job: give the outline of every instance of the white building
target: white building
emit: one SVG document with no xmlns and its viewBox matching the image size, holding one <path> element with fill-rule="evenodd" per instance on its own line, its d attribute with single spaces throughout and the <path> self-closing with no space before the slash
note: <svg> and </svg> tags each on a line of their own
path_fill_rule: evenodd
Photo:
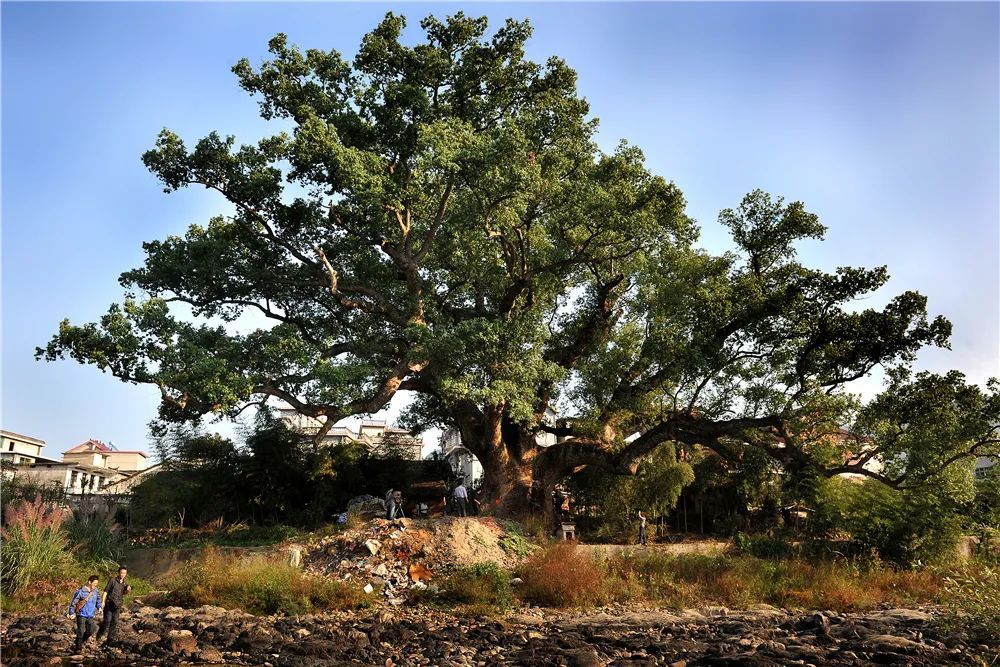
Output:
<svg viewBox="0 0 1000 667">
<path fill-rule="evenodd" d="M 408 431 L 388 425 L 384 420 L 362 420 L 356 432 L 345 426 L 334 426 L 323 436 L 320 445 L 333 447 L 351 443 L 359 443 L 365 446 L 372 455 L 397 455 L 408 460 L 421 460 L 423 441 L 412 436 Z M 290 429 L 309 436 L 315 436 L 326 423 L 325 417 L 316 418 L 303 415 L 287 404 L 281 403 L 277 408 L 281 420 Z"/>
<path fill-rule="evenodd" d="M 42 440 L 6 431 L 0 431 L 2 446 L 0 457 L 3 463 L 3 474 L 8 479 L 14 477 L 42 486 L 60 486 L 65 493 L 73 495 L 108 493 L 109 486 L 147 469 L 148 454 L 137 450 L 117 450 L 102 442 L 91 439 L 64 452 L 62 461 L 41 456 L 41 451 L 45 444 Z"/>
<path fill-rule="evenodd" d="M 41 450 L 45 445 L 45 441 L 0 429 L 0 461 L 9 465 L 24 465 L 33 463 L 38 459 L 51 460 L 41 456 Z"/>
<path fill-rule="evenodd" d="M 439 442 L 441 457 L 449 464 L 456 475 L 462 477 L 467 487 L 482 476 L 483 470 L 481 463 L 463 444 L 459 430 L 453 427 L 449 427 L 444 430 Z M 539 447 L 547 447 L 558 443 L 563 439 L 547 432 L 540 432 L 534 436 Z M 554 425 L 558 416 L 551 408 L 547 408 L 543 419 L 547 425 Z"/>
<path fill-rule="evenodd" d="M 463 483 L 468 487 L 483 475 L 482 465 L 476 457 L 463 445 L 458 429 L 448 428 L 442 434 L 440 441 L 440 452 L 442 457 L 449 465 L 456 475 L 463 478 Z"/>
<path fill-rule="evenodd" d="M 974 472 L 975 479 L 985 479 L 989 472 L 997 466 L 998 462 L 998 458 L 987 456 L 980 456 L 976 458 Z"/>
</svg>

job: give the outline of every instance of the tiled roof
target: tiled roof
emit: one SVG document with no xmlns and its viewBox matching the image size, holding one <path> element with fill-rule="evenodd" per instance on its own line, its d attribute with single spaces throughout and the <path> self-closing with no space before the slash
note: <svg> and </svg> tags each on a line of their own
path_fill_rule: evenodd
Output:
<svg viewBox="0 0 1000 667">
<path fill-rule="evenodd" d="M 94 439 L 90 439 L 85 442 L 78 445 L 64 452 L 64 454 L 70 454 L 88 452 L 108 452 L 113 451 L 109 446 L 102 442 Z"/>
<path fill-rule="evenodd" d="M 96 452 L 112 454 L 116 453 L 125 454 L 139 454 L 146 458 L 150 457 L 146 452 L 139 450 L 123 450 L 113 449 L 108 445 L 96 439 L 89 439 L 89 440 L 74 447 L 64 452 L 64 454 L 74 454 L 92 452 Z"/>
</svg>

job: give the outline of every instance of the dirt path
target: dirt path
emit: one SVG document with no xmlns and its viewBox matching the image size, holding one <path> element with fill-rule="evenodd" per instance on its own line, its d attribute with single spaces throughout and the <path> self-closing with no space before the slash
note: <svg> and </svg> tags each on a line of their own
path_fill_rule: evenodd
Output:
<svg viewBox="0 0 1000 667">
<path fill-rule="evenodd" d="M 693 554 L 712 555 L 718 555 L 726 552 L 731 549 L 733 543 L 723 540 L 693 540 L 674 544 L 666 543 L 649 544 L 645 546 L 637 545 L 597 544 L 580 544 L 579 547 L 605 557 L 609 557 L 625 553 L 632 553 L 636 554 L 651 553 L 666 555 L 689 555 Z"/>
</svg>

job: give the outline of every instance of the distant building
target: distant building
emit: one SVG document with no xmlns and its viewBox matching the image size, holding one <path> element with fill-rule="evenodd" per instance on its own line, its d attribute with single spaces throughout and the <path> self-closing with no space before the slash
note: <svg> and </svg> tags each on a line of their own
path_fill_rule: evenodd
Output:
<svg viewBox="0 0 1000 667">
<path fill-rule="evenodd" d="M 46 442 L 42 440 L 6 431 L 0 431 L 2 435 L 2 452 L 3 474 L 5 478 L 16 477 L 43 486 L 58 486 L 69 495 L 106 494 L 110 486 L 147 469 L 148 454 L 137 450 L 118 450 L 100 441 L 91 439 L 64 452 L 62 461 L 44 457 L 40 453 Z"/>
<path fill-rule="evenodd" d="M 0 429 L 0 461 L 9 465 L 25 465 L 33 463 L 37 460 L 51 460 L 41 456 L 41 450 L 45 445 L 45 441 Z"/>
<path fill-rule="evenodd" d="M 450 428 L 443 432 L 440 441 L 440 450 L 441 456 L 449 465 L 454 473 L 463 479 L 463 483 L 468 487 L 483 475 L 483 469 L 481 463 L 463 444 L 458 429 Z"/>
<path fill-rule="evenodd" d="M 394 427 L 381 420 L 363 420 L 356 432 L 345 426 L 334 426 L 322 438 L 319 445 L 333 447 L 353 443 L 363 444 L 373 456 L 398 456 L 407 460 L 421 460 L 423 443 L 419 438 L 415 438 L 406 430 Z M 287 404 L 281 404 L 277 408 L 281 421 L 291 430 L 310 436 L 315 436 L 325 424 L 325 418 L 315 418 L 303 415 Z"/>
<path fill-rule="evenodd" d="M 126 473 L 134 473 L 147 468 L 148 456 L 145 452 L 137 450 L 118 450 L 98 440 L 91 439 L 74 447 L 63 453 L 63 460 L 67 462 L 73 462 L 117 470 Z"/>
<path fill-rule="evenodd" d="M 450 426 L 444 430 L 439 441 L 440 455 L 451 467 L 457 476 L 462 477 L 466 486 L 470 485 L 482 476 L 483 470 L 481 463 L 470 450 L 463 445 L 459 429 Z M 550 447 L 564 439 L 548 432 L 540 432 L 535 435 L 535 441 L 539 447 Z M 557 419 L 557 413 L 550 408 L 547 408 L 542 421 L 551 426 L 555 424 Z"/>
<path fill-rule="evenodd" d="M 974 475 L 975 479 L 985 479 L 990 472 L 994 470 L 998 463 L 998 459 L 996 457 L 986 456 L 978 456 L 975 462 Z"/>
</svg>

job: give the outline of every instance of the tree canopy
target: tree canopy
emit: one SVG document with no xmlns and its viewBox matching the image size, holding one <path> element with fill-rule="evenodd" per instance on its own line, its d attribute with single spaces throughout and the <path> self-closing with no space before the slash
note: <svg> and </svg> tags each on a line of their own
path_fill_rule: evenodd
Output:
<svg viewBox="0 0 1000 667">
<path fill-rule="evenodd" d="M 242 87 L 259 101 L 261 115 L 291 128 L 248 146 L 214 132 L 191 147 L 165 129 L 142 160 L 169 192 L 189 186 L 209 187 L 231 203 L 235 212 L 189 228 L 186 234 L 144 244 L 146 264 L 120 276 L 129 296 L 94 324 L 63 324 L 38 357 L 71 357 L 131 382 L 159 387 L 162 419 L 189 422 L 210 414 L 230 415 L 277 398 L 331 426 L 342 418 L 379 411 L 400 391 L 414 392 L 406 417 L 413 429 L 436 423 L 458 427 L 465 445 L 484 463 L 486 495 L 514 510 L 533 479 L 547 486 L 588 464 L 628 474 L 661 443 L 700 444 L 733 461 L 754 447 L 794 474 L 859 473 L 896 486 L 918 483 L 961 458 L 995 450 L 1000 400 L 996 389 L 968 385 L 961 373 L 914 375 L 908 370 L 921 346 L 946 346 L 951 327 L 943 317 L 928 318 L 924 296 L 907 290 L 880 308 L 858 308 L 857 300 L 886 285 L 887 268 L 839 268 L 831 273 L 805 266 L 795 256 L 799 241 L 822 238 L 825 228 L 803 204 L 755 191 L 719 215 L 738 249 L 718 256 L 697 247 L 698 228 L 677 185 L 649 172 L 640 149 L 623 142 L 612 154 L 599 149 L 587 102 L 577 93 L 575 72 L 557 57 L 539 65 L 524 57 L 529 24 L 512 20 L 488 34 L 486 19 L 458 15 L 421 21 L 426 39 L 411 47 L 401 39 L 405 18 L 389 14 L 363 41 L 352 62 L 336 51 L 300 50 L 280 34 L 269 41 L 271 59 L 256 66 L 243 59 L 232 68 Z M 891 380 L 884 393 L 865 405 L 849 392 L 850 382 L 886 368 Z M 230 322 L 250 310 L 268 322 L 247 334 L 205 320 Z M 197 318 L 178 317 L 175 303 L 187 304 Z M 557 445 L 539 447 L 543 435 L 557 435 Z M 850 438 L 830 438 L 846 425 Z"/>
</svg>

